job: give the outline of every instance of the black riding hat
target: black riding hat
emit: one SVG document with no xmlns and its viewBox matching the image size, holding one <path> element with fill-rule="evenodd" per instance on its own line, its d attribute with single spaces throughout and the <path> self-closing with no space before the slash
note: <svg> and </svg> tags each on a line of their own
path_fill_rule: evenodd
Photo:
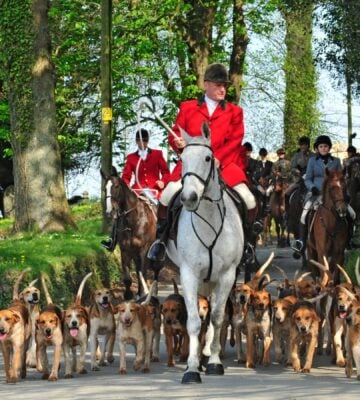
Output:
<svg viewBox="0 0 360 400">
<path fill-rule="evenodd" d="M 143 129 L 138 130 L 136 133 L 136 140 L 140 140 L 140 138 L 144 141 L 148 141 L 149 139 L 149 132 L 147 130 L 142 128 Z"/>
<path fill-rule="evenodd" d="M 207 66 L 205 73 L 204 80 L 205 81 L 209 81 L 219 83 L 230 83 L 228 72 L 226 68 L 223 64 L 218 63 L 214 63 Z"/>
<path fill-rule="evenodd" d="M 260 148 L 259 153 L 260 156 L 266 156 L 268 155 L 268 151 L 264 148 Z"/>
<path fill-rule="evenodd" d="M 310 140 L 307 136 L 303 136 L 299 138 L 298 143 L 300 145 L 306 145 L 310 146 Z"/>
<path fill-rule="evenodd" d="M 329 147 L 330 148 L 332 147 L 332 143 L 330 137 L 326 135 L 321 135 L 317 137 L 314 144 L 314 148 L 316 148 L 321 144 L 327 144 Z"/>
<path fill-rule="evenodd" d="M 253 148 L 251 143 L 250 142 L 246 142 L 244 143 L 243 144 L 244 148 L 245 146 L 246 151 L 253 151 Z"/>
</svg>

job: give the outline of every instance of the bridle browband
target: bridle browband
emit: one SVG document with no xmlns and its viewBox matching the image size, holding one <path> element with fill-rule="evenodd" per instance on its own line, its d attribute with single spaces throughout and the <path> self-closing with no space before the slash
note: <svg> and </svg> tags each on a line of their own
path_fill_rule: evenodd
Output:
<svg viewBox="0 0 360 400">
<path fill-rule="evenodd" d="M 185 178 L 188 176 L 193 176 L 199 180 L 204 186 L 204 190 L 199 202 L 200 205 L 201 200 L 206 200 L 217 205 L 217 208 L 220 215 L 221 221 L 220 227 L 218 231 L 212 226 L 210 222 L 200 215 L 197 211 L 198 207 L 194 211 L 190 211 L 191 215 L 191 222 L 193 230 L 196 236 L 202 245 L 208 250 L 209 254 L 209 267 L 207 276 L 204 280 L 204 282 L 209 282 L 211 277 L 213 265 L 213 258 L 212 251 L 222 231 L 224 223 L 226 212 L 226 208 L 223 199 L 223 189 L 221 180 L 219 175 L 220 195 L 219 199 L 212 199 L 205 195 L 205 191 L 211 179 L 215 179 L 215 160 L 212 148 L 208 145 L 200 143 L 191 143 L 186 145 L 186 147 L 193 146 L 199 146 L 208 148 L 211 152 L 211 164 L 209 172 L 205 180 L 201 176 L 194 172 L 188 172 L 183 175 L 181 182 L 183 187 Z M 209 226 L 214 233 L 215 237 L 211 244 L 208 246 L 201 238 L 197 231 L 193 221 L 193 215 L 195 215 Z M 220 202 L 222 203 L 222 207 L 220 206 Z"/>
</svg>

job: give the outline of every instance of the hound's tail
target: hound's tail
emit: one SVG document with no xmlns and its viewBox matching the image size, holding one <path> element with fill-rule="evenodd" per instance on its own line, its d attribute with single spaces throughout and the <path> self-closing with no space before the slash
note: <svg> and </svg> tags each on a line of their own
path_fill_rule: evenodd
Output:
<svg viewBox="0 0 360 400">
<path fill-rule="evenodd" d="M 75 303 L 77 306 L 81 306 L 81 300 L 84 287 L 87 280 L 92 274 L 92 271 L 85 276 L 81 282 L 79 287 L 78 290 L 76 298 Z"/>
<path fill-rule="evenodd" d="M 48 277 L 43 273 L 41 273 L 41 281 L 43 289 L 45 294 L 46 300 L 48 305 L 51 304 L 53 304 L 53 302 L 48 290 L 46 283 L 46 277 L 48 280 Z"/>
<path fill-rule="evenodd" d="M 174 294 L 179 294 L 179 292 L 178 287 L 176 282 L 172 277 L 172 281 L 174 289 Z"/>
<path fill-rule="evenodd" d="M 22 280 L 26 273 L 30 271 L 32 269 L 29 267 L 27 268 L 26 268 L 22 271 L 21 272 L 16 281 L 13 288 L 13 300 L 19 300 L 19 287 Z"/>
</svg>

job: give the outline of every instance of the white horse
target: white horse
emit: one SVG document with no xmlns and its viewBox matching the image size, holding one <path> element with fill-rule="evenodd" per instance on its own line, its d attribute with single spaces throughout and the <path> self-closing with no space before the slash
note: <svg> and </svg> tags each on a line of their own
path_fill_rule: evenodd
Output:
<svg viewBox="0 0 360 400">
<path fill-rule="evenodd" d="M 224 369 L 219 357 L 220 347 L 220 332 L 223 320 L 226 302 L 236 277 L 236 269 L 242 257 L 244 244 L 244 237 L 241 219 L 238 211 L 233 201 L 225 191 L 219 179 L 219 173 L 215 165 L 215 160 L 213 152 L 210 146 L 210 135 L 209 128 L 205 124 L 202 129 L 202 136 L 196 137 L 191 137 L 182 130 L 182 135 L 187 144 L 182 153 L 182 191 L 180 197 L 183 206 L 179 219 L 176 248 L 173 241 L 168 242 L 168 255 L 180 268 L 180 278 L 188 314 L 187 328 L 190 339 L 190 344 L 187 370 L 183 376 L 182 383 L 201 383 L 199 368 L 198 336 L 200 331 L 201 322 L 198 312 L 198 294 L 211 295 L 211 321 L 214 331 L 211 347 L 211 354 L 206 369 L 206 374 L 217 375 L 224 375 Z"/>
</svg>

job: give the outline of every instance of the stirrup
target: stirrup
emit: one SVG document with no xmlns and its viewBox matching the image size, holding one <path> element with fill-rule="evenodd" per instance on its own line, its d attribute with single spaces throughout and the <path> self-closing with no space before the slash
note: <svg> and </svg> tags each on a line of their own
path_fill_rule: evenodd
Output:
<svg viewBox="0 0 360 400">
<path fill-rule="evenodd" d="M 147 257 L 149 259 L 153 261 L 159 261 L 157 262 L 163 261 L 165 260 L 166 252 L 166 247 L 164 242 L 157 238 L 151 246 L 148 252 Z"/>
<path fill-rule="evenodd" d="M 291 249 L 298 253 L 301 253 L 303 251 L 304 245 L 303 241 L 302 241 L 298 239 L 296 240 L 295 241 L 295 242 L 293 246 L 291 246 Z"/>
<path fill-rule="evenodd" d="M 255 249 L 253 245 L 252 246 L 249 242 L 245 244 L 245 247 L 243 257 L 245 263 L 247 264 L 251 264 L 255 263 L 256 259 L 255 258 Z"/>
<path fill-rule="evenodd" d="M 252 232 L 254 236 L 258 236 L 263 230 L 263 223 L 261 221 L 257 220 L 256 220 L 253 225 L 252 228 Z"/>
</svg>

